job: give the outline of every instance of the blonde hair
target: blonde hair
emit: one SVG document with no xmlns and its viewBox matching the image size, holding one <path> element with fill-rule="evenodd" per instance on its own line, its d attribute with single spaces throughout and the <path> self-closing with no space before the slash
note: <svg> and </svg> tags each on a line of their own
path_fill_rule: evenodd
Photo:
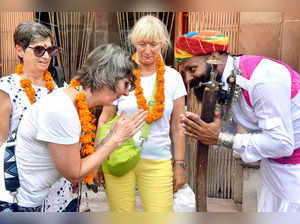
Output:
<svg viewBox="0 0 300 224">
<path fill-rule="evenodd" d="M 136 23 L 132 29 L 128 37 L 128 38 L 133 45 L 134 45 L 140 41 L 145 40 L 147 40 L 161 42 L 163 46 L 163 49 L 166 50 L 169 44 L 170 45 L 171 45 L 170 38 L 168 31 L 164 23 L 159 19 L 153 16 L 150 15 L 146 15 L 148 16 L 141 17 Z"/>
</svg>

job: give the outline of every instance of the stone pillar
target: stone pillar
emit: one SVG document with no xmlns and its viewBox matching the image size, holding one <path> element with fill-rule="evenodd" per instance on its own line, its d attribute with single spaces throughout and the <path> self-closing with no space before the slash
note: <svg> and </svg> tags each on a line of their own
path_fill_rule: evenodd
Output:
<svg viewBox="0 0 300 224">
<path fill-rule="evenodd" d="M 120 45 L 120 41 L 118 27 L 116 13 L 112 12 L 108 12 L 98 11 L 96 13 L 94 36 L 94 41 L 91 47 L 94 48 L 101 44 L 110 43 L 114 43 L 118 45 Z"/>
</svg>

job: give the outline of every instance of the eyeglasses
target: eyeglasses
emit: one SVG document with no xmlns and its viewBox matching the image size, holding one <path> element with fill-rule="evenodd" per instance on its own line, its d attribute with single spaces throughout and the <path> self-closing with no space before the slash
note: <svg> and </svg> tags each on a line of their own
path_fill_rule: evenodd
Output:
<svg viewBox="0 0 300 224">
<path fill-rule="evenodd" d="M 121 90 L 119 89 L 125 89 L 129 91 L 130 92 L 134 91 L 136 86 L 135 85 L 134 80 L 130 81 L 132 80 L 128 80 L 124 81 L 124 87 L 120 87 L 119 85 L 114 87 L 113 86 L 113 91 L 116 92 Z"/>
<path fill-rule="evenodd" d="M 129 92 L 130 92 L 134 91 L 136 86 L 135 85 L 134 81 L 125 81 L 124 86 L 125 88 L 129 90 Z"/>
<path fill-rule="evenodd" d="M 28 46 L 28 48 L 33 49 L 34 54 L 38 57 L 42 57 L 45 53 L 47 50 L 47 52 L 51 57 L 59 55 L 58 54 L 58 47 L 54 46 L 49 46 L 51 47 L 46 48 L 42 46 L 39 45 L 34 47 Z"/>
</svg>

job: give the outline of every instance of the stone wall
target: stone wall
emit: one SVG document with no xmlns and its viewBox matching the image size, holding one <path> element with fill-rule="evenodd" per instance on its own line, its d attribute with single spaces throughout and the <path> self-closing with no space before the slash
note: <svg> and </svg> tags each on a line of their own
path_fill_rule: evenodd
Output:
<svg viewBox="0 0 300 224">
<path fill-rule="evenodd" d="M 110 12 L 97 11 L 96 13 L 96 17 L 94 35 L 94 40 L 92 44 L 91 43 L 91 48 L 93 48 L 101 44 L 108 43 L 114 43 L 119 45 L 120 43 L 117 20 L 116 13 Z"/>
<path fill-rule="evenodd" d="M 281 60 L 288 64 L 297 71 L 300 72 L 300 15 L 292 14 L 281 12 L 240 12 L 240 25 L 239 48 L 240 53 L 245 54 L 261 55 Z"/>
</svg>

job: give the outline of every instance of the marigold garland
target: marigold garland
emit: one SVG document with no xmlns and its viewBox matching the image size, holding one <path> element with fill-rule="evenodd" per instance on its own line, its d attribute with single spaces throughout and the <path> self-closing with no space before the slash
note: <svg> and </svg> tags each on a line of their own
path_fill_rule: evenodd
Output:
<svg viewBox="0 0 300 224">
<path fill-rule="evenodd" d="M 142 109 L 149 112 L 148 113 L 146 120 L 147 123 L 151 123 L 163 117 L 164 105 L 165 98 L 164 91 L 164 81 L 165 65 L 160 55 L 158 55 L 156 59 L 157 89 L 155 94 L 156 104 L 153 106 L 151 112 L 149 106 L 147 105 L 147 101 L 143 94 L 143 89 L 141 86 L 141 75 L 139 70 L 138 69 L 134 69 L 133 73 L 136 77 L 137 78 L 135 82 L 136 87 L 135 90 L 135 94 L 139 110 L 140 109 Z M 131 57 L 136 61 L 136 54 L 135 54 Z"/>
<path fill-rule="evenodd" d="M 91 154 L 95 151 L 95 135 L 96 127 L 94 124 L 96 120 L 94 115 L 91 112 L 88 107 L 88 104 L 86 100 L 86 94 L 81 92 L 79 93 L 78 93 L 75 100 L 76 102 L 76 106 L 78 110 L 79 119 L 80 119 L 82 133 L 80 137 L 81 149 L 81 156 L 82 158 L 87 156 Z M 94 174 L 92 173 L 91 172 L 88 176 L 83 179 L 83 181 L 90 184 L 93 180 Z M 79 81 L 75 79 L 72 79 L 70 83 L 70 87 L 76 88 L 80 85 Z"/>
<path fill-rule="evenodd" d="M 24 90 L 31 104 L 32 104 L 36 102 L 35 93 L 36 93 L 33 87 L 32 88 L 32 83 L 30 79 L 26 78 L 22 78 L 20 81 L 20 84 L 21 86 Z M 44 79 L 46 82 L 46 88 L 48 89 L 48 93 L 50 93 L 52 92 L 54 88 L 54 84 L 53 79 L 49 71 L 47 69 L 44 74 Z M 20 65 L 17 65 L 15 70 L 16 74 L 20 75 L 24 73 L 23 66 L 23 64 L 18 64 Z"/>
</svg>

